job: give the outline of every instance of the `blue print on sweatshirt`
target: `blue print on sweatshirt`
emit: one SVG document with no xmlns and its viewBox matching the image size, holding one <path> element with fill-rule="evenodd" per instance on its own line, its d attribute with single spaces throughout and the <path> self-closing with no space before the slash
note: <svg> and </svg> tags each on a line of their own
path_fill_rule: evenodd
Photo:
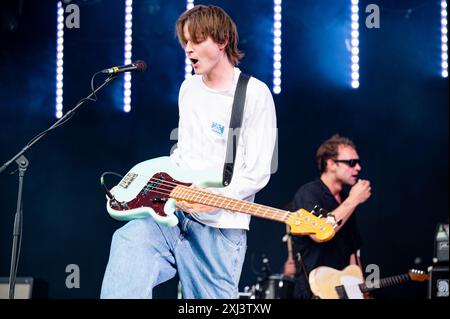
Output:
<svg viewBox="0 0 450 319">
<path fill-rule="evenodd" d="M 212 121 L 211 126 L 212 131 L 220 135 L 223 135 L 224 131 L 224 125 L 218 124 L 220 123 L 213 122 Z"/>
</svg>

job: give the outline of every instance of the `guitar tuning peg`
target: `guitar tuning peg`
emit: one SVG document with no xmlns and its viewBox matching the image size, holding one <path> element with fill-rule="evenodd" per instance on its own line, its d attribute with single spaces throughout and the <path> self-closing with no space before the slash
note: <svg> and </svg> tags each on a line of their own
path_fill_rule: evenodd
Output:
<svg viewBox="0 0 450 319">
<path fill-rule="evenodd" d="M 315 205 L 313 209 L 311 210 L 311 214 L 316 215 L 317 217 L 317 215 L 320 211 L 321 209 L 319 205 Z"/>
<path fill-rule="evenodd" d="M 323 218 L 322 217 L 327 215 L 328 213 L 328 211 L 322 208 L 318 205 L 315 205 L 313 209 L 311 210 L 311 214 L 312 214 L 319 218 Z"/>
</svg>

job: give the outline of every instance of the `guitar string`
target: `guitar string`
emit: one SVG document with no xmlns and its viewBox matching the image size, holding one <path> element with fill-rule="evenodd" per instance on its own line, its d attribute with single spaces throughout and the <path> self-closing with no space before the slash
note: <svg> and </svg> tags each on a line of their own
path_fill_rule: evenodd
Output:
<svg viewBox="0 0 450 319">
<path fill-rule="evenodd" d="M 160 185 L 170 188 L 168 189 L 163 189 L 170 192 L 177 187 L 179 187 L 191 193 L 196 193 L 194 194 L 188 194 L 188 196 L 194 196 L 192 197 L 198 196 L 202 197 L 203 196 L 212 196 L 217 197 L 223 200 L 226 200 L 238 202 L 243 205 L 257 206 L 262 209 L 269 209 L 275 211 L 284 215 L 289 212 L 259 204 L 246 201 L 237 199 L 229 198 L 222 195 L 216 194 L 203 190 L 190 188 L 189 186 L 181 184 L 181 182 L 178 183 L 169 181 L 154 176 L 148 181 L 158 181 Z M 169 196 L 170 194 L 164 194 Z M 175 186 L 172 188 L 170 187 Z"/>
<path fill-rule="evenodd" d="M 411 280 L 412 280 L 409 273 L 407 274 L 403 274 L 385 278 L 382 278 L 377 280 L 372 284 L 376 287 L 368 287 L 366 283 L 359 284 L 358 286 L 361 288 L 362 292 L 369 291 L 380 288 L 382 288 L 393 285 L 405 283 Z"/>
<path fill-rule="evenodd" d="M 247 205 L 251 207 L 252 206 L 257 210 L 262 209 L 277 217 L 279 219 L 286 220 L 291 217 L 292 212 L 286 211 L 255 203 L 248 202 L 243 200 L 239 200 L 230 198 L 220 195 L 197 189 L 193 189 L 188 186 L 164 180 L 156 177 L 152 177 L 149 181 L 157 181 L 162 182 L 159 184 L 169 187 L 173 186 L 183 188 L 184 190 L 189 192 L 188 196 L 192 196 L 194 198 L 191 200 L 195 201 L 195 197 L 200 197 L 202 200 L 204 196 L 212 196 L 217 197 L 223 200 L 227 200 L 231 202 L 235 202 L 236 204 Z M 170 191 L 170 190 L 164 189 Z"/>
<path fill-rule="evenodd" d="M 254 208 L 250 207 L 247 211 L 251 214 L 257 216 L 264 216 L 269 219 L 273 219 L 279 221 L 284 221 L 288 220 L 288 217 L 287 219 L 284 213 L 283 216 L 279 216 L 274 213 L 264 214 L 256 214 L 256 212 Z M 161 191 L 153 190 L 154 193 L 166 195 L 170 195 L 170 193 L 165 192 Z M 214 204 L 206 203 L 207 204 L 210 206 L 216 207 L 219 208 L 224 208 L 225 207 Z M 240 209 L 232 208 L 227 208 L 225 208 L 230 210 L 240 212 Z M 249 204 L 244 204 L 247 205 Z M 242 204 L 241 207 L 242 209 Z"/>
<path fill-rule="evenodd" d="M 292 219 L 295 219 L 294 213 L 286 211 L 282 216 L 279 216 L 281 212 L 273 212 L 272 211 L 271 216 L 269 216 L 265 214 L 263 216 L 268 219 L 271 219 L 276 221 L 287 222 Z M 164 190 L 162 191 L 153 190 L 154 194 L 155 193 L 166 195 L 170 195 L 171 191 L 166 190 L 162 189 Z M 324 222 L 320 221 L 319 223 L 313 223 L 315 222 L 308 223 L 314 226 L 315 226 L 319 227 L 324 225 Z M 255 211 L 251 211 L 252 207 L 250 207 L 249 212 L 252 215 L 259 217 L 262 215 L 260 214 L 256 214 L 256 212 Z M 229 210 L 240 211 L 235 209 L 231 208 Z M 304 218 L 303 216 L 304 222 L 308 221 L 310 221 Z M 218 207 L 212 204 L 210 206 Z M 210 194 L 212 193 L 208 193 L 206 194 Z M 219 207 L 217 208 L 221 208 L 223 207 Z M 316 234 L 317 236 L 317 232 L 315 232 Z M 263 205 L 260 206 L 264 207 Z"/>
<path fill-rule="evenodd" d="M 184 187 L 187 189 L 194 190 L 198 193 L 200 193 L 207 196 L 212 194 L 221 198 L 224 200 L 231 200 L 238 201 L 238 200 L 230 198 L 220 195 L 205 191 L 193 189 L 188 186 L 181 184 L 183 182 L 179 182 L 180 184 L 156 177 L 155 176 L 161 173 L 156 173 L 151 177 L 143 174 L 138 176 L 133 180 L 142 180 L 144 179 L 149 181 L 147 182 L 156 181 L 161 182 L 166 186 L 170 187 L 171 186 L 178 187 L 176 186 Z M 256 206 L 260 209 L 268 209 L 278 211 L 274 214 L 280 214 L 284 215 L 288 214 L 289 216 L 286 217 L 286 219 L 290 218 L 292 213 L 298 213 L 296 212 L 290 212 L 256 203 L 246 202 L 250 205 Z M 315 218 L 317 216 L 311 215 Z M 170 195 L 169 193 L 164 195 Z M 194 183 L 190 183 L 191 185 Z M 239 200 L 242 201 L 244 200 Z"/>
<path fill-rule="evenodd" d="M 155 175 L 150 178 L 149 182 L 153 181 L 158 181 L 159 185 L 163 186 L 168 187 L 168 189 L 160 187 L 163 192 L 154 190 L 151 190 L 156 193 L 170 196 L 173 190 L 177 187 L 184 188 L 184 190 L 192 193 L 188 195 L 195 197 L 198 196 L 202 199 L 203 196 L 215 196 L 220 198 L 224 200 L 239 202 L 241 206 L 246 205 L 250 206 L 250 210 L 254 208 L 257 210 L 250 213 L 256 214 L 256 211 L 263 208 L 267 212 L 272 215 L 272 219 L 277 218 L 277 220 L 285 221 L 289 221 L 291 219 L 295 219 L 295 214 L 299 214 L 296 212 L 291 212 L 269 207 L 261 204 L 247 202 L 242 200 L 238 200 L 229 198 L 219 195 L 201 190 L 193 189 L 188 186 L 174 182 L 171 182 L 161 178 L 155 177 Z M 305 221 L 309 221 L 309 219 L 316 219 L 316 223 L 323 225 L 321 226 L 327 225 L 319 218 L 308 212 L 311 215 L 306 217 Z M 301 218 L 303 213 L 299 213 Z M 270 218 L 265 214 L 264 214 L 265 217 Z M 212 204 L 209 205 L 216 207 Z M 230 210 L 234 210 L 231 207 Z M 195 201 L 194 197 L 192 200 Z"/>
<path fill-rule="evenodd" d="M 160 181 L 158 188 L 151 190 L 156 193 L 170 196 L 175 188 L 179 187 L 190 193 L 185 196 L 187 197 L 191 196 L 192 199 L 187 198 L 188 200 L 197 201 L 195 197 L 200 197 L 198 201 L 203 201 L 203 203 L 212 206 L 220 208 L 224 208 L 224 207 L 215 205 L 214 203 L 208 202 L 204 202 L 204 200 L 208 200 L 207 196 L 213 196 L 223 200 L 227 200 L 235 206 L 240 205 L 242 209 L 244 205 L 250 206 L 249 209 L 251 213 L 255 214 L 258 210 L 262 209 L 266 210 L 264 216 L 268 217 L 267 214 L 271 214 L 272 219 L 277 218 L 277 220 L 287 220 L 290 212 L 277 209 L 262 205 L 241 200 L 237 200 L 212 193 L 200 190 L 192 189 L 188 186 L 171 182 L 161 179 L 153 178 L 149 181 L 153 181 L 157 180 Z M 240 211 L 232 208 L 228 208 L 229 210 Z M 167 187 L 169 188 L 163 188 L 163 186 Z"/>
<path fill-rule="evenodd" d="M 156 177 L 155 176 L 160 173 L 156 173 L 151 177 L 148 175 L 140 175 L 134 179 L 142 180 L 140 179 L 146 179 L 150 178 L 148 182 L 154 181 L 163 182 L 161 183 L 168 187 L 172 186 L 177 187 L 177 186 L 184 187 L 191 190 L 193 189 L 188 186 L 184 185 L 179 182 L 180 184 Z M 284 220 L 288 220 L 289 218 L 293 218 L 293 214 L 298 212 L 292 212 L 270 207 L 256 203 L 249 203 L 261 209 L 269 209 L 277 211 L 275 214 L 287 215 Z M 220 197 L 225 200 L 229 200 L 230 198 L 204 191 L 200 190 L 194 190 L 198 193 L 200 193 L 206 196 L 210 194 L 216 195 L 216 196 Z M 320 218 L 308 212 L 310 214 L 311 214 L 310 218 L 315 219 L 322 222 Z M 163 194 L 165 195 L 171 195 L 170 194 Z M 236 201 L 236 199 L 230 199 Z"/>
<path fill-rule="evenodd" d="M 272 216 L 263 215 L 265 218 L 287 223 L 292 219 L 296 219 L 295 215 L 296 213 L 285 211 L 285 213 L 281 213 L 281 212 L 271 212 Z M 323 225 L 329 226 L 327 224 L 315 216 L 311 214 L 311 217 L 315 217 L 315 218 L 319 219 L 319 222 L 309 222 L 313 226 L 325 226 Z M 162 191 L 152 190 L 154 193 L 166 195 L 170 196 L 172 191 L 164 189 Z M 256 204 L 257 205 L 265 208 L 274 209 L 265 205 Z M 260 217 L 262 214 L 256 215 L 256 212 L 250 212 L 250 214 L 255 216 Z M 183 185 L 177 185 L 180 186 L 186 187 L 186 189 L 192 191 L 190 188 Z M 310 221 L 305 219 L 310 217 L 303 217 L 305 223 Z M 244 205 L 250 205 L 255 204 L 249 202 L 248 203 L 244 203 Z M 320 234 L 316 231 L 312 232 L 317 235 Z M 215 195 L 215 194 L 203 192 L 210 195 Z M 233 210 L 233 208 L 229 208 L 230 210 L 235 211 L 240 211 L 238 210 Z M 327 229 L 321 229 L 321 232 L 323 232 Z M 249 212 L 253 208 L 250 206 L 250 207 Z M 227 199 L 234 200 L 229 198 L 223 197 Z M 218 207 L 211 204 L 210 206 Z M 217 208 L 223 208 L 222 206 Z M 278 216 L 281 214 L 283 216 Z M 297 217 L 302 217 L 301 215 Z"/>
</svg>

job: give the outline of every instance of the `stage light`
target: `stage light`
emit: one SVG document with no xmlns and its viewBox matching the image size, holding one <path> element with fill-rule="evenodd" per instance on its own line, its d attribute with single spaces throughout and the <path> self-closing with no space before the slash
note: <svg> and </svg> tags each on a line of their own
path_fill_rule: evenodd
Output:
<svg viewBox="0 0 450 319">
<path fill-rule="evenodd" d="M 282 11 L 282 0 L 274 0 L 274 12 L 273 35 L 274 35 L 273 42 L 273 62 L 274 60 L 273 68 L 274 66 L 273 75 L 273 90 L 272 88 L 274 94 L 279 94 L 281 91 L 281 61 L 282 57 L 281 52 L 282 51 L 281 46 L 281 36 L 282 34 L 281 29 L 282 25 L 281 21 L 282 17 L 281 13 Z"/>
<path fill-rule="evenodd" d="M 124 65 L 132 64 L 132 30 L 133 8 L 133 0 L 126 0 L 125 5 L 125 18 L 124 49 Z M 124 77 L 123 100 L 123 111 L 127 113 L 131 111 L 131 73 L 125 73 Z"/>
<path fill-rule="evenodd" d="M 57 35 L 56 46 L 57 50 L 56 57 L 56 95 L 55 100 L 56 106 L 55 111 L 55 115 L 57 118 L 61 118 L 63 114 L 63 63 L 64 53 L 63 55 L 64 47 L 64 9 L 60 0 L 57 3 Z"/>
<path fill-rule="evenodd" d="M 448 23 L 447 12 L 447 2 L 446 0 L 442 0 L 441 3 L 441 73 L 442 77 L 447 78 L 448 76 L 448 31 L 447 27 Z"/>
<path fill-rule="evenodd" d="M 186 56 L 185 61 L 185 79 L 193 75 L 192 74 L 193 68 L 190 60 Z M 194 0 L 187 0 L 186 5 L 186 10 L 189 10 L 193 8 L 194 6 Z"/>
<path fill-rule="evenodd" d="M 192 76 L 192 73 L 193 67 L 192 67 L 190 59 L 186 57 L 185 62 L 185 79 L 186 79 L 191 76 Z"/>
<path fill-rule="evenodd" d="M 358 23 L 359 18 L 358 14 L 359 10 L 358 3 L 359 5 L 359 0 L 351 0 L 350 16 L 351 20 L 351 39 L 350 43 L 351 47 L 351 80 L 351 87 L 355 89 L 359 87 L 359 80 L 360 76 L 359 71 L 360 67 L 359 66 L 359 42 L 360 44 L 359 37 L 359 21 Z"/>
</svg>

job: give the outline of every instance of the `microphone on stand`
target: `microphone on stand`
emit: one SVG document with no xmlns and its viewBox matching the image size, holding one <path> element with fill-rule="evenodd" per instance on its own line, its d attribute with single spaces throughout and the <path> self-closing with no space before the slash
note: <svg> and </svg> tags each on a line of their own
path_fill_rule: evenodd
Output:
<svg viewBox="0 0 450 319">
<path fill-rule="evenodd" d="M 115 66 L 111 68 L 105 69 L 101 71 L 102 73 L 111 74 L 116 74 L 126 72 L 133 72 L 131 71 L 139 72 L 143 72 L 147 69 L 147 65 L 144 61 L 140 60 L 138 60 L 130 64 L 121 66 Z"/>
</svg>

